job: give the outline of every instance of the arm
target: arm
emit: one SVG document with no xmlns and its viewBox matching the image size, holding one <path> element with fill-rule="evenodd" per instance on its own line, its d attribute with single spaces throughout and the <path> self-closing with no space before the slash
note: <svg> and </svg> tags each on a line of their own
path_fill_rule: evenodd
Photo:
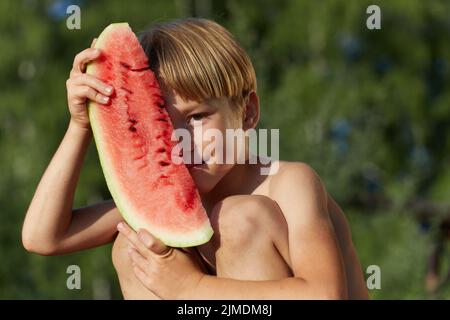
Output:
<svg viewBox="0 0 450 320">
<path fill-rule="evenodd" d="M 58 149 L 50 163 L 39 184 L 27 212 L 22 231 L 22 239 L 24 247 L 29 251 L 45 255 L 52 255 L 66 253 L 100 245 L 112 241 L 115 234 L 115 227 L 120 220 L 120 216 L 112 201 L 99 204 L 89 207 L 72 210 L 73 199 L 84 156 L 89 143 L 91 134 L 89 130 L 81 128 L 71 122 L 65 135 Z"/>
<path fill-rule="evenodd" d="M 253 281 L 237 280 L 217 277 L 208 275 L 204 275 L 200 281 L 193 295 L 188 297 L 188 299 L 238 300 L 300 300 L 345 299 L 346 295 L 330 292 L 328 293 L 320 290 L 319 288 L 312 286 L 303 279 L 295 277 L 278 280 L 264 281 Z"/>
<path fill-rule="evenodd" d="M 25 248 L 29 251 L 45 255 L 50 255 L 66 253 L 96 246 L 112 241 L 116 232 L 115 227 L 120 220 L 120 216 L 112 201 L 81 209 L 72 210 L 73 199 L 83 160 L 88 146 L 91 140 L 91 132 L 86 107 L 86 99 L 92 99 L 102 103 L 102 96 L 99 91 L 105 92 L 106 85 L 94 78 L 83 73 L 83 67 L 88 61 L 96 58 L 100 54 L 92 49 L 87 49 L 79 54 L 75 59 L 74 66 L 71 72 L 71 76 L 67 83 L 69 106 L 71 118 L 67 131 L 58 149 L 53 157 L 38 186 L 27 212 L 22 231 L 22 241 Z"/>
</svg>

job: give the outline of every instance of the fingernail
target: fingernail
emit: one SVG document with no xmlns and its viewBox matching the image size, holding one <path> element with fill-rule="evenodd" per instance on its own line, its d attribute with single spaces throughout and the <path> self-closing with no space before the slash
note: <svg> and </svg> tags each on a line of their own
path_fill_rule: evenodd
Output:
<svg viewBox="0 0 450 320">
<path fill-rule="evenodd" d="M 131 232 L 130 231 L 127 225 L 123 222 L 120 222 L 118 226 L 118 230 L 125 235 L 127 235 Z"/>
<path fill-rule="evenodd" d="M 106 88 L 105 86 L 105 92 L 110 93 L 112 92 L 113 88 L 111 86 L 107 86 Z"/>
<path fill-rule="evenodd" d="M 92 52 L 96 55 L 100 53 L 100 50 L 98 49 L 94 49 L 94 52 Z"/>
<path fill-rule="evenodd" d="M 102 102 L 107 103 L 109 100 L 109 98 L 105 96 L 102 96 L 101 98 Z"/>
</svg>

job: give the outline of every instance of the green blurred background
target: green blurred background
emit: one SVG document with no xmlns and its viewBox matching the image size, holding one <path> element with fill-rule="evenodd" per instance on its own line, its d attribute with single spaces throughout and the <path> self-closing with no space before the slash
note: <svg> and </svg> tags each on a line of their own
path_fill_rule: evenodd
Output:
<svg viewBox="0 0 450 320">
<path fill-rule="evenodd" d="M 391 0 L 387 1 L 313 1 L 281 0 L 237 1 L 178 0 L 124 1 L 13 0 L 0 2 L 0 206 L 1 210 L 0 237 L 0 299 L 120 299 L 121 295 L 111 260 L 111 246 L 59 257 L 43 257 L 25 252 L 21 244 L 20 232 L 26 210 L 38 182 L 67 127 L 69 116 L 67 108 L 65 83 L 75 54 L 89 46 L 92 40 L 111 22 L 127 21 L 137 33 L 154 23 L 187 16 L 207 17 L 217 21 L 234 33 L 253 59 L 257 74 L 262 108 L 261 128 L 280 128 L 281 158 L 306 162 L 316 169 L 330 192 L 344 208 L 350 222 L 354 240 L 364 271 L 370 264 L 381 267 L 381 289 L 369 291 L 373 299 L 450 299 L 450 285 L 445 283 L 433 294 L 427 292 L 425 283 L 428 261 L 449 211 L 450 189 L 450 1 Z M 109 197 L 93 143 L 88 153 L 76 195 L 75 206 L 83 206 Z M 82 272 L 82 290 L 66 289 L 66 267 L 72 264 L 80 265 Z M 382 30 L 368 30 L 366 9 L 369 4 L 378 4 L 382 12 Z M 66 9 L 72 3 L 81 7 L 81 30 L 68 30 Z M 442 278 L 450 265 L 448 244 L 442 244 Z"/>
</svg>

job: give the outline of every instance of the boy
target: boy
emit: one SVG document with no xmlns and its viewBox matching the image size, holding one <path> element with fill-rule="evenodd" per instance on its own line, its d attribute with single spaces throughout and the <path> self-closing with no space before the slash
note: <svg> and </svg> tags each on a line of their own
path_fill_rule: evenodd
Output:
<svg viewBox="0 0 450 320">
<path fill-rule="evenodd" d="M 261 164 L 222 164 L 211 162 L 187 166 L 197 186 L 215 233 L 209 242 L 196 248 L 178 249 L 167 248 L 145 230 L 133 231 L 125 224 L 113 202 L 108 201 L 83 208 L 72 209 L 73 197 L 83 158 L 92 136 L 85 101 L 89 99 L 106 104 L 115 89 L 85 73 L 86 64 L 99 56 L 100 51 L 90 48 L 76 55 L 67 85 L 69 110 L 71 118 L 66 134 L 39 184 L 26 216 L 22 233 L 24 247 L 29 251 L 45 255 L 57 255 L 102 245 L 113 241 L 113 263 L 117 271 L 123 294 L 126 299 L 362 299 L 368 297 L 360 265 L 354 249 L 346 220 L 340 208 L 326 191 L 319 178 L 311 168 L 303 163 L 277 161 L 278 173 L 271 175 L 260 175 Z M 259 117 L 259 103 L 256 91 L 256 76 L 249 57 L 228 31 L 214 22 L 204 19 L 184 19 L 155 26 L 141 36 L 141 43 L 160 82 L 168 111 L 175 128 L 186 128 L 191 131 L 200 123 L 204 129 L 218 129 L 223 134 L 227 128 L 248 130 L 256 127 Z M 197 136 L 194 140 L 196 144 L 206 145 L 210 143 Z"/>
</svg>

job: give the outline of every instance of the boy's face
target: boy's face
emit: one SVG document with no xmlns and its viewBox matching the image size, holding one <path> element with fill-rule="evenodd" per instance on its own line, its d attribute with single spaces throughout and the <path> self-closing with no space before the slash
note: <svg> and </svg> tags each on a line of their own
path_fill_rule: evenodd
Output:
<svg viewBox="0 0 450 320">
<path fill-rule="evenodd" d="M 175 129 L 183 128 L 188 130 L 191 136 L 191 164 L 187 165 L 189 171 L 195 182 L 200 193 L 203 194 L 210 192 L 225 175 L 233 168 L 234 164 L 227 164 L 225 160 L 226 158 L 226 129 L 237 129 L 242 128 L 242 114 L 235 111 L 226 98 L 221 98 L 203 102 L 198 102 L 181 98 L 175 91 L 164 87 L 163 92 L 164 98 L 166 102 L 166 107 Z M 205 136 L 205 132 L 210 129 L 215 129 L 218 134 L 220 132 L 223 142 L 222 147 L 219 151 L 220 144 L 215 145 L 219 147 L 214 151 L 201 154 L 198 150 L 203 150 L 214 147 L 214 138 Z M 202 160 L 202 164 L 194 164 L 194 151 Z M 236 153 L 237 143 L 232 151 Z M 210 155 L 210 159 L 205 159 L 206 155 Z"/>
</svg>

